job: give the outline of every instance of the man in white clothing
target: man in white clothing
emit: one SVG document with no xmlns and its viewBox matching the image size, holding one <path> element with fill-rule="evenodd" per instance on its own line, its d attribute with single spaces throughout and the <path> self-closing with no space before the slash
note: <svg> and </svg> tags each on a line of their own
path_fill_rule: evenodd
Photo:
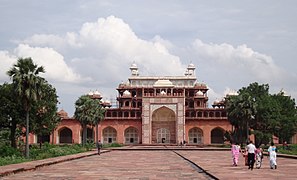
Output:
<svg viewBox="0 0 297 180">
<path fill-rule="evenodd" d="M 253 170 L 254 165 L 255 161 L 255 154 L 256 148 L 254 144 L 253 145 L 253 141 L 249 141 L 251 142 L 246 146 L 246 150 L 248 153 L 248 164 L 249 168 L 247 168 Z"/>
</svg>

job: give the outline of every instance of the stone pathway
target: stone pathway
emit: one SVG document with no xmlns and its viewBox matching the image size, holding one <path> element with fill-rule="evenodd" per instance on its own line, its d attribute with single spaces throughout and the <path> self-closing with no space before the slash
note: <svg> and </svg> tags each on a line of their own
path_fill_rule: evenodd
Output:
<svg viewBox="0 0 297 180">
<path fill-rule="evenodd" d="M 35 171 L 29 171 L 9 176 L 3 177 L 3 179 L 87 179 L 144 179 L 197 179 L 206 179 L 204 176 L 191 167 L 189 163 L 184 160 L 171 151 L 113 151 L 105 154 L 88 157 L 81 159 L 65 162 L 54 165 L 41 168 Z"/>
<path fill-rule="evenodd" d="M 244 165 L 244 158 L 241 156 L 239 160 L 239 166 L 232 166 L 231 152 L 227 151 L 175 151 L 178 153 L 197 164 L 199 166 L 219 179 L 227 179 L 225 180 L 234 179 L 257 179 L 266 180 L 264 179 L 270 180 L 275 179 L 275 180 L 279 179 L 283 180 L 292 179 L 297 179 L 297 160 L 295 159 L 277 157 L 278 169 L 270 169 L 269 163 L 269 159 L 265 156 L 263 159 L 263 163 L 260 169 L 248 170 L 248 167 Z"/>
<path fill-rule="evenodd" d="M 190 160 L 214 176 L 219 179 L 293 179 L 297 179 L 297 160 L 278 157 L 278 169 L 274 170 L 270 169 L 268 160 L 265 156 L 261 169 L 248 170 L 247 166 L 244 165 L 242 156 L 238 167 L 233 167 L 231 161 L 231 155 L 230 151 L 220 151 L 182 150 L 177 149 L 167 150 L 143 150 L 132 149 L 130 150 L 116 150 L 98 155 L 92 155 L 95 153 L 90 151 L 87 157 L 58 163 L 53 165 L 41 167 L 31 171 L 22 172 L 2 177 L 1 179 L 74 179 L 130 179 L 189 179 L 210 179 L 204 173 L 200 173 L 187 161 L 182 158 L 178 154 Z M 3 165 L 0 169 L 7 167 Z M 17 166 L 21 167 L 21 163 Z"/>
</svg>

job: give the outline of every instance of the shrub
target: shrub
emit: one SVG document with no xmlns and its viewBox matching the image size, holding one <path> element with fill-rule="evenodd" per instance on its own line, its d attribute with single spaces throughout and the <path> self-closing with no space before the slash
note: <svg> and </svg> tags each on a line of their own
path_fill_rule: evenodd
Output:
<svg viewBox="0 0 297 180">
<path fill-rule="evenodd" d="M 19 163 L 28 161 L 29 160 L 24 158 L 24 157 L 14 155 L 10 155 L 12 156 L 0 157 L 0 166 L 11 164 Z"/>
<path fill-rule="evenodd" d="M 0 149 L 0 157 L 10 156 L 14 155 L 17 156 L 21 156 L 21 154 L 19 150 L 12 147 L 5 145 L 7 146 L 1 146 Z"/>
</svg>

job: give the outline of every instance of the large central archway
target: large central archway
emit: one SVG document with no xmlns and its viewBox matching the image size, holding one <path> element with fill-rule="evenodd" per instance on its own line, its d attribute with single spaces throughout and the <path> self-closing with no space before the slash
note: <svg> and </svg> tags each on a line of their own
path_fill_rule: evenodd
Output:
<svg viewBox="0 0 297 180">
<path fill-rule="evenodd" d="M 176 144 L 176 117 L 174 112 L 170 109 L 164 106 L 154 111 L 152 115 L 152 143 L 167 143 Z"/>
</svg>

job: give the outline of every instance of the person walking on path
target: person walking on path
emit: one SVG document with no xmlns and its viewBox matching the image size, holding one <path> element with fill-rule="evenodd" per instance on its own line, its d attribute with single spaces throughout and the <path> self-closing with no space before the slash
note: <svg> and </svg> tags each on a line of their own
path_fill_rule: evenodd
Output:
<svg viewBox="0 0 297 180">
<path fill-rule="evenodd" d="M 238 164 L 239 157 L 241 152 L 241 148 L 238 143 L 232 143 L 231 152 L 232 154 L 233 166 L 237 166 Z"/>
<path fill-rule="evenodd" d="M 102 144 L 100 140 L 98 140 L 97 145 L 98 155 L 100 155 L 100 151 L 102 147 Z"/>
<path fill-rule="evenodd" d="M 277 164 L 276 159 L 277 153 L 276 155 L 277 149 L 273 142 L 271 142 L 271 144 L 269 148 L 268 149 L 268 153 L 270 161 L 270 168 L 273 169 L 277 169 Z"/>
<path fill-rule="evenodd" d="M 256 148 L 254 144 L 253 145 L 253 141 L 250 141 L 248 145 L 246 146 L 246 150 L 248 153 L 248 164 L 249 168 L 247 168 L 253 170 L 254 165 L 255 161 L 255 154 Z"/>
<path fill-rule="evenodd" d="M 257 169 L 261 168 L 263 156 L 263 149 L 259 146 L 261 145 L 256 145 L 255 159 L 256 163 L 255 161 L 256 165 L 256 168 L 259 168 Z"/>
</svg>

